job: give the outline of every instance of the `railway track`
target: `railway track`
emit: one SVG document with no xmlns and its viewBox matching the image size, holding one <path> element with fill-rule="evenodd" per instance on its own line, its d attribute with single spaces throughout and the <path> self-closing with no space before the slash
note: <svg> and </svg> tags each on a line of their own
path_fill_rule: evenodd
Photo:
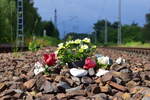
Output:
<svg viewBox="0 0 150 100">
<path fill-rule="evenodd" d="M 7 53 L 12 52 L 23 51 L 27 51 L 28 49 L 29 48 L 25 46 L 23 47 L 18 47 L 10 45 L 0 45 L 0 53 Z"/>
<path fill-rule="evenodd" d="M 114 50 L 126 52 L 131 53 L 143 55 L 150 56 L 150 48 L 144 48 L 130 47 L 102 47 L 102 48 Z"/>
<path fill-rule="evenodd" d="M 150 48 L 143 48 L 129 47 L 99 47 L 101 48 L 114 50 L 126 52 L 131 53 L 143 55 L 150 56 Z M 0 45 L 0 53 L 6 53 L 18 51 L 27 51 L 28 49 L 28 47 L 27 46 L 21 47 L 17 47 L 10 45 Z"/>
</svg>

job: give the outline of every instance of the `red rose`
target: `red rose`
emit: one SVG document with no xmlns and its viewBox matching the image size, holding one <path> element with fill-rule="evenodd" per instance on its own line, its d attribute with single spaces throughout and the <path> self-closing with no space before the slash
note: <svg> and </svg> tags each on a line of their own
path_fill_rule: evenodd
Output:
<svg viewBox="0 0 150 100">
<path fill-rule="evenodd" d="M 83 68 L 87 69 L 94 68 L 96 66 L 96 62 L 92 61 L 92 59 L 88 57 L 89 58 L 86 58 L 84 67 Z"/>
<path fill-rule="evenodd" d="M 56 61 L 57 61 L 55 53 L 50 53 L 52 54 L 44 54 L 44 60 L 45 64 L 49 65 L 47 66 L 51 66 L 55 65 Z"/>
</svg>

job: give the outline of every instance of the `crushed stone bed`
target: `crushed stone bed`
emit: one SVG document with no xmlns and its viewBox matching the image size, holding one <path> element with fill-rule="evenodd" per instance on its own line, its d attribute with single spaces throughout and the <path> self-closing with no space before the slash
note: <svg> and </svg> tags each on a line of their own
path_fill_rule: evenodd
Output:
<svg viewBox="0 0 150 100">
<path fill-rule="evenodd" d="M 82 77 L 75 77 L 71 75 L 68 68 L 64 67 L 61 69 L 60 74 L 52 74 L 48 76 L 41 73 L 35 76 L 33 72 L 34 64 L 38 61 L 40 61 L 43 54 L 53 52 L 56 48 L 54 47 L 50 47 L 52 48 L 42 49 L 35 52 L 26 51 L 28 52 L 11 53 L 0 53 L 0 100 L 27 100 L 131 100 L 150 100 L 150 58 L 145 56 L 136 55 L 132 55 L 124 52 L 106 49 L 104 48 L 96 50 L 96 53 L 104 55 L 110 57 L 114 61 L 119 57 L 125 58 L 126 63 L 120 65 L 113 63 L 108 70 L 111 71 L 110 72 L 100 77 L 96 77 L 95 75 L 89 75 Z"/>
</svg>

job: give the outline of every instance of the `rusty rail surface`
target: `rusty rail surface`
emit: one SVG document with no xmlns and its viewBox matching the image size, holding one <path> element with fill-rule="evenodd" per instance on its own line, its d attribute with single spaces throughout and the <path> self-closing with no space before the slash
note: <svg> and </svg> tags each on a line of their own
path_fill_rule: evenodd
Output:
<svg viewBox="0 0 150 100">
<path fill-rule="evenodd" d="M 149 56 L 148 55 L 150 56 L 150 48 L 144 48 L 130 47 L 100 47 L 102 48 L 115 50 L 122 51 L 126 52 L 140 54 Z"/>
</svg>

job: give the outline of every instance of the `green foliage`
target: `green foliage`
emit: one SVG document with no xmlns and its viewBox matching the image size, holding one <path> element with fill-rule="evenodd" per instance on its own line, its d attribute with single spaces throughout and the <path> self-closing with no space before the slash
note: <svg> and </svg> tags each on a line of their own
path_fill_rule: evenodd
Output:
<svg viewBox="0 0 150 100">
<path fill-rule="evenodd" d="M 0 0 L 0 38 L 1 36 L 0 41 L 0 43 L 11 43 L 15 41 L 16 35 L 16 28 L 17 23 L 16 19 L 17 21 L 16 13 L 17 15 L 16 10 L 16 0 Z M 23 0 L 24 2 L 24 27 L 25 37 L 27 37 L 27 38 L 32 35 L 35 34 L 35 35 L 39 35 L 43 30 L 41 28 L 41 19 L 37 12 L 37 9 L 33 7 L 33 4 L 30 4 L 29 0 Z"/>
<path fill-rule="evenodd" d="M 105 29 L 105 20 L 98 20 L 94 25 L 93 29 L 96 31 L 92 33 L 94 34 L 92 34 L 94 38 L 95 36 L 96 38 L 96 40 L 94 41 L 104 43 L 104 39 Z M 116 35 L 117 37 L 117 27 L 118 23 L 116 22 L 115 21 L 112 25 L 109 21 L 107 21 L 108 27 L 108 37 L 112 37 L 107 39 L 109 40 L 107 41 L 112 42 L 116 42 L 117 40 Z"/>
<path fill-rule="evenodd" d="M 55 66 L 51 66 L 45 65 L 44 69 L 45 67 L 44 74 L 49 75 L 53 73 L 55 73 L 59 72 L 60 67 L 59 69 Z"/>
<path fill-rule="evenodd" d="M 107 69 L 109 66 L 110 65 L 104 64 L 97 64 L 98 67 L 103 69 Z"/>
<path fill-rule="evenodd" d="M 85 59 L 93 54 L 96 48 L 96 46 L 92 45 L 90 41 L 90 39 L 86 38 L 82 40 L 78 39 L 74 41 L 72 40 L 73 41 L 68 41 L 64 43 L 59 44 L 56 52 L 59 60 L 65 64 L 65 63 L 69 63 L 72 62 L 85 60 Z"/>
<path fill-rule="evenodd" d="M 14 35 L 16 28 L 15 20 L 16 22 L 16 13 L 15 15 L 16 11 L 16 5 L 15 0 L 0 0 L 0 38 L 1 36 L 0 41 L 2 43 L 7 43 L 11 41 L 14 37 L 13 33 Z"/>
<path fill-rule="evenodd" d="M 149 13 L 147 14 L 146 15 L 146 24 L 150 24 L 150 13 Z"/>
<path fill-rule="evenodd" d="M 146 24 L 144 25 L 143 32 L 143 36 L 142 34 L 143 38 L 143 41 L 146 42 L 150 42 L 150 13 L 148 14 L 146 14 Z"/>
<path fill-rule="evenodd" d="M 37 47 L 42 48 L 43 47 L 52 46 L 56 46 L 61 42 L 63 41 L 56 39 L 58 38 L 50 37 L 46 36 L 48 37 L 42 37 L 37 36 L 33 37 L 36 39 L 33 41 L 31 40 L 34 38 L 31 37 L 27 39 L 29 40 L 26 40 L 26 43 L 28 46 L 31 45 L 31 48 L 36 46 Z M 31 51 L 32 51 L 32 50 L 31 49 Z"/>
<path fill-rule="evenodd" d="M 149 48 L 150 47 L 150 43 L 146 43 L 138 42 L 128 42 L 122 45 L 119 46 L 128 47 L 140 47 Z"/>
<path fill-rule="evenodd" d="M 59 32 L 57 28 L 55 26 L 52 21 L 44 21 L 43 23 L 42 21 L 43 29 L 44 30 L 46 30 L 46 35 L 51 37 L 55 37 L 55 38 L 59 39 Z"/>
<path fill-rule="evenodd" d="M 142 27 L 138 26 L 136 23 L 134 23 L 130 25 L 122 25 L 122 37 L 123 43 L 125 43 L 133 41 L 143 41 L 142 34 Z M 95 33 L 92 33 L 94 34 L 92 35 L 97 37 L 97 42 L 104 43 L 105 29 L 105 20 L 99 20 L 99 22 L 98 20 L 96 24 L 95 22 L 93 29 L 95 30 Z M 108 24 L 108 42 L 111 43 L 117 43 L 118 26 L 118 22 L 114 22 L 114 23 L 107 22 Z"/>
<path fill-rule="evenodd" d="M 38 45 L 36 41 L 33 41 L 29 43 L 28 48 L 30 51 L 37 51 L 38 49 Z"/>
<path fill-rule="evenodd" d="M 32 35 L 39 35 L 40 33 L 41 31 L 42 33 L 42 29 L 40 28 L 39 27 L 41 23 L 41 17 L 38 15 L 37 10 L 37 9 L 32 6 L 34 5 L 29 2 L 31 0 L 24 0 L 24 30 L 26 37 L 28 37 Z"/>
<path fill-rule="evenodd" d="M 78 39 L 83 39 L 87 37 L 91 39 L 92 38 L 91 34 L 82 33 L 78 33 L 70 32 L 72 33 L 68 33 L 65 37 L 64 40 L 67 41 Z"/>
<path fill-rule="evenodd" d="M 14 47 L 16 48 L 13 48 L 13 52 L 18 52 L 19 48 L 18 50 L 18 47 Z"/>
<path fill-rule="evenodd" d="M 123 40 L 124 43 L 135 41 L 143 40 L 142 39 L 142 34 L 141 30 L 142 28 L 137 25 L 133 24 L 131 25 L 126 25 L 122 26 Z"/>
<path fill-rule="evenodd" d="M 41 47 L 52 46 L 56 46 L 62 41 L 54 37 L 50 37 L 48 36 L 46 37 L 36 37 L 36 43 Z"/>
</svg>

